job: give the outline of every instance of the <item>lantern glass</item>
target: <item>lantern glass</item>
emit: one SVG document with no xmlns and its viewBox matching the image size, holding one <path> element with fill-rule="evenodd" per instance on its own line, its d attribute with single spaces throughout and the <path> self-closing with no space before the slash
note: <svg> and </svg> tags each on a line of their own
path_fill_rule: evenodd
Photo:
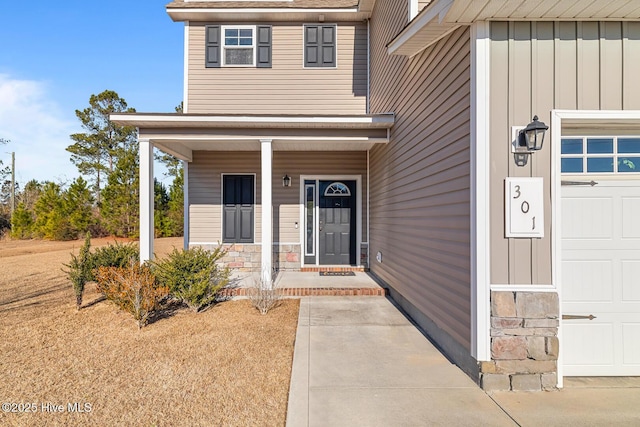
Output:
<svg viewBox="0 0 640 427">
<path fill-rule="evenodd" d="M 532 122 L 528 124 L 526 128 L 523 130 L 526 144 L 528 151 L 537 151 L 541 150 L 543 145 L 545 133 L 548 128 L 545 123 L 538 121 L 538 116 L 534 116 Z"/>
</svg>

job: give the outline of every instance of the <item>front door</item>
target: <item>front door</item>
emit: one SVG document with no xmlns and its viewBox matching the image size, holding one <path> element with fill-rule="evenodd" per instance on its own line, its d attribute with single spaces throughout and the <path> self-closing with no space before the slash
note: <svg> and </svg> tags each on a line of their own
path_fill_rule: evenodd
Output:
<svg viewBox="0 0 640 427">
<path fill-rule="evenodd" d="M 355 194 L 356 185 L 355 181 L 319 181 L 319 265 L 355 265 L 355 224 L 356 201 Z"/>
</svg>

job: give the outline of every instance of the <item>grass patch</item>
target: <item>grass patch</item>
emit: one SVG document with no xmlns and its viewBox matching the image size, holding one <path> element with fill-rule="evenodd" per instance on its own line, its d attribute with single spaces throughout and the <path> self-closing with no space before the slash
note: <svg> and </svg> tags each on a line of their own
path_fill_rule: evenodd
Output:
<svg viewBox="0 0 640 427">
<path fill-rule="evenodd" d="M 298 300 L 286 300 L 266 316 L 259 314 L 247 300 L 223 302 L 197 314 L 187 310 L 180 310 L 139 331 L 132 317 L 101 298 L 93 283 L 86 285 L 83 310 L 76 311 L 73 291 L 60 266 L 69 259 L 69 243 L 31 249 L 11 242 L 13 250 L 2 248 L 5 242 L 0 242 L 0 364 L 3 371 L 0 393 L 3 402 L 37 403 L 38 412 L 26 414 L 0 413 L 0 425 L 121 425 L 144 426 L 284 425 L 298 311 Z M 181 239 L 161 239 L 156 242 L 156 254 L 168 253 L 172 246 L 181 247 Z M 91 413 L 68 413 L 67 403 L 91 403 Z M 64 413 L 45 413 L 40 410 L 43 403 L 64 405 Z M 94 239 L 92 246 L 106 245 L 107 239 Z M 77 252 L 83 242 L 76 242 L 74 247 Z"/>
</svg>

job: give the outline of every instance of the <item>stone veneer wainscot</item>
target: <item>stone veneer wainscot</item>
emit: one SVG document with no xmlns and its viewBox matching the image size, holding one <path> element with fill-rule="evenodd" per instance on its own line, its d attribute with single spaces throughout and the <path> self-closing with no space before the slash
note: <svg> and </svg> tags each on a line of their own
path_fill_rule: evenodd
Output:
<svg viewBox="0 0 640 427">
<path fill-rule="evenodd" d="M 559 323 L 559 303 L 558 294 L 551 292 L 493 292 L 491 294 L 491 362 L 480 362 L 481 385 L 484 390 L 519 390 L 534 391 L 555 389 L 557 382 L 557 364 L 559 345 L 557 335 Z"/>
</svg>

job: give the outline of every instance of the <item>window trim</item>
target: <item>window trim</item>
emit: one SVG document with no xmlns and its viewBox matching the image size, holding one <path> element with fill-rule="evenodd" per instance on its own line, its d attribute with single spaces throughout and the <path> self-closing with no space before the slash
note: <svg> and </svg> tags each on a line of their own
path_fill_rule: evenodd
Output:
<svg viewBox="0 0 640 427">
<path fill-rule="evenodd" d="M 255 215 L 257 207 L 257 174 L 250 172 L 244 173 L 235 172 L 231 173 L 221 173 L 220 176 L 220 231 L 220 242 L 227 244 L 255 244 L 257 241 L 257 215 Z M 224 176 L 253 176 L 253 203 L 254 215 L 252 227 L 253 227 L 253 242 L 240 243 L 236 242 L 224 242 L 224 228 L 225 224 L 224 219 Z"/>
<path fill-rule="evenodd" d="M 339 26 L 335 23 L 307 23 L 302 25 L 302 48 L 303 52 L 302 59 L 302 63 L 303 69 L 316 70 L 330 70 L 338 68 L 338 32 Z M 334 26 L 335 48 L 334 54 L 335 58 L 335 66 L 307 66 L 306 55 L 306 28 L 310 26 L 315 27 L 330 26 Z"/>
<path fill-rule="evenodd" d="M 256 68 L 257 42 L 257 25 L 220 25 L 220 40 L 220 59 L 221 67 L 226 68 Z M 225 33 L 227 29 L 251 29 L 252 33 L 252 44 L 250 47 L 246 46 L 227 46 Z M 244 49 L 252 49 L 252 64 L 227 64 L 225 52 L 227 48 Z"/>
</svg>

